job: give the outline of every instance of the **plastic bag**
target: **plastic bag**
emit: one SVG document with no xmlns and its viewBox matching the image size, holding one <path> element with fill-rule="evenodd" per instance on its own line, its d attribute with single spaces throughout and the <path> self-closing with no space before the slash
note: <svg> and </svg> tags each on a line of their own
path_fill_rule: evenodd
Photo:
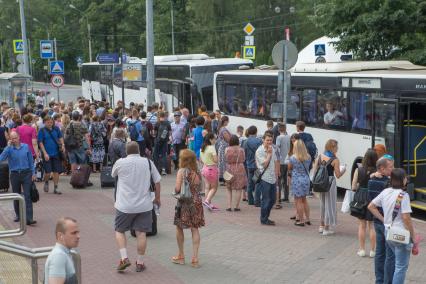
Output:
<svg viewBox="0 0 426 284">
<path fill-rule="evenodd" d="M 346 191 L 343 202 L 342 203 L 341 212 L 344 213 L 350 213 L 350 204 L 353 200 L 355 194 L 356 193 L 351 190 L 346 190 Z"/>
</svg>

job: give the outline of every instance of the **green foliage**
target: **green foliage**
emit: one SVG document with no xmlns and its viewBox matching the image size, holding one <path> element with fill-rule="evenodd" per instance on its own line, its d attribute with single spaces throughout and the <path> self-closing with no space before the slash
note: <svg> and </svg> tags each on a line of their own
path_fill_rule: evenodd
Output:
<svg viewBox="0 0 426 284">
<path fill-rule="evenodd" d="M 341 36 L 341 41 L 337 44 L 338 50 L 354 52 L 360 59 L 374 59 L 405 58 L 421 64 L 426 64 L 426 1 L 420 0 L 234 0 L 154 0 L 154 11 L 155 55 L 172 54 L 171 9 L 173 5 L 174 17 L 175 54 L 202 53 L 217 57 L 234 57 L 244 43 L 243 27 L 250 21 L 255 27 L 256 64 L 272 64 L 271 51 L 276 42 L 284 38 L 284 27 L 290 27 L 292 40 L 300 50 L 313 40 L 325 34 L 332 37 Z M 47 61 L 39 58 L 39 39 L 46 39 L 48 30 L 51 38 L 56 38 L 58 43 L 58 58 L 65 60 L 66 70 L 77 70 L 76 57 L 81 55 L 85 61 L 89 61 L 88 44 L 89 40 L 88 25 L 90 23 L 93 58 L 100 52 L 117 52 L 121 47 L 132 56 L 145 57 L 146 49 L 145 0 L 26 0 L 25 4 L 27 35 L 31 42 L 31 55 L 36 61 L 33 69 L 41 72 Z M 0 12 L 0 38 L 6 66 L 5 70 L 12 70 L 12 40 L 20 37 L 19 7 L 15 0 L 2 0 Z M 34 22 L 32 18 L 36 18 L 42 23 Z M 70 3 L 77 9 L 69 8 Z M 5 28 L 8 24 L 12 29 Z"/>
<path fill-rule="evenodd" d="M 323 0 L 317 5 L 316 14 L 313 19 L 317 26 L 321 28 L 325 34 L 331 37 L 340 37 L 340 41 L 336 43 L 337 49 L 346 52 L 352 51 L 357 58 L 367 60 L 380 60 L 398 58 L 412 59 L 415 63 L 426 64 L 425 57 L 425 34 L 426 2 L 421 0 Z"/>
</svg>

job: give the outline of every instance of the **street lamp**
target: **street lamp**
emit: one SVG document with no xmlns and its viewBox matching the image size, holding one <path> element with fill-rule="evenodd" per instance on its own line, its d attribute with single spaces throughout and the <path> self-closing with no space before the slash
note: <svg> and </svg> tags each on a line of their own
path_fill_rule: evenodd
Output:
<svg viewBox="0 0 426 284">
<path fill-rule="evenodd" d="M 89 22 L 87 17 L 84 13 L 84 12 L 75 7 L 73 4 L 69 4 L 69 6 L 70 8 L 75 10 L 82 14 L 82 15 L 86 20 L 87 27 L 88 33 L 89 51 L 89 61 L 92 62 L 92 55 L 91 38 L 91 30 Z"/>
<path fill-rule="evenodd" d="M 47 25 L 46 25 L 41 22 L 36 18 L 33 18 L 33 21 L 39 24 L 45 28 L 47 32 L 48 40 L 50 40 L 50 33 Z"/>
<path fill-rule="evenodd" d="M 172 54 L 175 55 L 175 46 L 174 29 L 174 12 L 173 1 L 175 0 L 170 0 L 171 10 L 171 29 L 172 35 L 171 33 L 172 37 Z"/>
</svg>

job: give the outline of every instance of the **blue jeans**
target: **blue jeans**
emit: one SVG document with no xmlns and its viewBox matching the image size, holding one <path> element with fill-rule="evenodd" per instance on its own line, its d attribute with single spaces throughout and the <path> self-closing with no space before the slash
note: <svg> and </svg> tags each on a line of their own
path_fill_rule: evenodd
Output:
<svg viewBox="0 0 426 284">
<path fill-rule="evenodd" d="M 23 171 L 18 172 L 12 171 L 10 174 L 10 179 L 13 193 L 23 194 L 25 200 L 26 214 L 26 221 L 33 221 L 33 207 L 30 195 L 31 188 L 32 182 L 32 170 L 28 169 Z M 14 200 L 14 210 L 17 218 L 20 218 L 19 211 L 19 202 Z"/>
<path fill-rule="evenodd" d="M 261 180 L 257 187 L 261 193 L 262 196 L 261 201 L 261 214 L 260 219 L 261 223 L 265 223 L 268 221 L 270 214 L 272 208 L 276 200 L 276 186 L 277 185 L 268 183 L 262 180 Z"/>
<path fill-rule="evenodd" d="M 248 204 L 250 205 L 254 205 L 254 194 L 256 185 L 255 184 L 252 179 L 255 171 L 257 169 L 247 169 L 248 177 L 247 193 L 248 199 Z"/>
<path fill-rule="evenodd" d="M 375 267 L 376 284 L 392 284 L 393 277 L 395 268 L 395 257 L 394 253 L 388 244 L 385 239 L 385 229 L 384 225 L 376 220 L 374 220 L 374 226 L 376 234 L 376 253 L 374 261 Z M 398 281 L 393 283 L 399 283 Z"/>
<path fill-rule="evenodd" d="M 404 244 L 400 244 L 388 241 L 386 242 L 391 249 L 395 256 L 395 270 L 393 275 L 393 279 L 392 283 L 404 284 L 406 273 L 408 268 L 411 251 L 412 245 L 411 243 L 406 245 Z"/>
<path fill-rule="evenodd" d="M 162 169 L 166 170 L 167 168 L 167 158 L 168 144 L 166 143 L 158 143 L 158 142 L 155 144 L 153 156 L 154 163 L 156 163 L 158 170 L 162 170 Z M 160 158 L 161 155 L 161 160 Z"/>
</svg>

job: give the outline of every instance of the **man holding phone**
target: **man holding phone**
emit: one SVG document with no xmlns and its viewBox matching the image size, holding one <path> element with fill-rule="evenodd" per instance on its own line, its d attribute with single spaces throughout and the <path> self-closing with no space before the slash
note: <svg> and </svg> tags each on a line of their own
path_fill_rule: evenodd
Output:
<svg viewBox="0 0 426 284">
<path fill-rule="evenodd" d="M 275 222 L 269 219 L 270 213 L 273 206 L 275 202 L 276 196 L 276 182 L 279 175 L 279 159 L 278 161 L 272 147 L 273 139 L 273 134 L 267 131 L 263 137 L 263 143 L 256 151 L 256 163 L 257 167 L 263 174 L 261 180 L 258 185 L 260 189 L 261 193 L 261 214 L 260 218 L 261 224 L 266 225 L 275 225 Z"/>
</svg>

